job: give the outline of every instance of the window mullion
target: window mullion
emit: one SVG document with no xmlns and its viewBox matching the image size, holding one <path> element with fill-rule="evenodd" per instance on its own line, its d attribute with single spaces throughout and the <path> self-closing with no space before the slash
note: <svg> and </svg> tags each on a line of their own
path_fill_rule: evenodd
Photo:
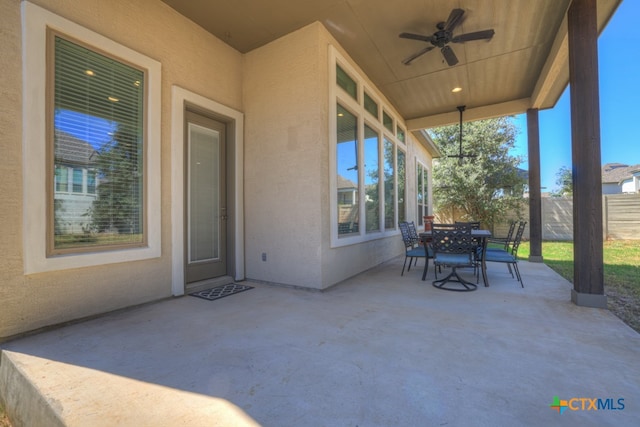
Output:
<svg viewBox="0 0 640 427">
<path fill-rule="evenodd" d="M 385 142 L 382 132 L 378 129 L 378 188 L 379 230 L 383 233 L 386 229 L 386 217 L 385 206 L 386 208 L 385 193 L 386 184 L 384 167 L 385 165 L 385 154 L 384 150 Z"/>
<path fill-rule="evenodd" d="M 359 235 L 362 236 L 366 235 L 366 193 L 365 176 L 364 147 L 365 143 L 364 130 L 364 120 L 361 109 L 359 109 L 357 116 L 358 135 L 357 136 L 357 149 L 358 155 L 357 163 L 358 173 L 358 194 L 359 224 Z"/>
<path fill-rule="evenodd" d="M 393 161 L 392 159 L 394 170 L 393 176 L 394 196 L 393 204 L 394 206 L 394 229 L 399 222 L 400 215 L 399 210 L 399 205 L 398 201 L 399 193 L 398 164 L 397 154 L 398 152 L 398 144 L 394 144 L 393 149 Z"/>
</svg>

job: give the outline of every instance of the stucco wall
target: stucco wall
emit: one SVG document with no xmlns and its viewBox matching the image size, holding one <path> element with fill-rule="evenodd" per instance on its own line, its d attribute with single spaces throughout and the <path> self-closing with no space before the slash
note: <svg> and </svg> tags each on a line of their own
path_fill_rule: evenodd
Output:
<svg viewBox="0 0 640 427">
<path fill-rule="evenodd" d="M 324 30 L 320 24 L 313 24 L 244 55 L 245 152 L 245 208 L 246 276 L 250 279 L 315 288 L 321 288 L 320 252 L 322 211 L 327 207 L 321 205 L 320 195 L 323 183 L 322 170 L 327 158 L 326 121 L 327 109 L 326 62 L 320 44 L 321 35 Z M 266 253 L 266 261 L 262 261 L 262 253 Z"/>
<path fill-rule="evenodd" d="M 324 289 L 402 253 L 403 247 L 400 237 L 396 235 L 348 246 L 331 247 L 330 191 L 329 178 L 329 102 L 335 102 L 329 98 L 329 45 L 334 46 L 347 59 L 347 54 L 321 24 L 315 23 L 245 55 L 244 103 L 246 116 L 245 137 L 245 152 L 246 266 L 247 278 L 290 285 Z M 407 176 L 408 194 L 415 194 L 415 155 L 428 165 L 431 161 L 425 149 L 410 137 L 407 153 Z M 415 200 L 409 196 L 408 217 L 415 220 Z M 364 75 L 354 62 L 348 59 L 353 67 Z M 262 261 L 262 253 L 266 253 L 266 261 Z"/>
<path fill-rule="evenodd" d="M 239 53 L 180 15 L 159 0 L 140 0 L 133 2 L 126 0 L 33 0 L 36 4 L 160 62 L 162 66 L 162 97 L 161 176 L 150 179 L 161 179 L 162 199 L 162 257 L 151 260 L 29 275 L 23 275 L 23 250 L 22 227 L 23 210 L 22 189 L 22 110 L 21 25 L 20 2 L 15 0 L 0 0 L 0 76 L 0 141 L 3 151 L 0 161 L 2 176 L 0 186 L 3 202 L 0 206 L 0 231 L 3 237 L 0 242 L 0 339 L 41 327 L 166 297 L 171 296 L 170 135 L 171 85 L 176 84 L 235 109 L 242 110 L 242 57 Z"/>
</svg>

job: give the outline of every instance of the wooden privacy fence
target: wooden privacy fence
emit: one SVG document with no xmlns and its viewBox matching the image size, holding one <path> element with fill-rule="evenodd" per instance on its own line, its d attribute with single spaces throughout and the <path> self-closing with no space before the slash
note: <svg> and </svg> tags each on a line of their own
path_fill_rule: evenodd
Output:
<svg viewBox="0 0 640 427">
<path fill-rule="evenodd" d="M 603 237 L 608 240 L 640 239 L 640 194 L 615 194 L 615 195 L 602 195 L 603 211 Z M 543 198 L 541 207 L 542 213 L 542 240 L 573 240 L 573 202 L 571 198 Z M 496 225 L 494 229 L 494 236 L 505 236 L 507 232 L 508 222 L 513 219 L 518 219 L 515 212 L 506 216 L 505 222 Z M 529 221 L 528 200 L 522 210 L 523 220 Z M 529 226 L 525 231 L 524 238 L 529 239 Z"/>
</svg>

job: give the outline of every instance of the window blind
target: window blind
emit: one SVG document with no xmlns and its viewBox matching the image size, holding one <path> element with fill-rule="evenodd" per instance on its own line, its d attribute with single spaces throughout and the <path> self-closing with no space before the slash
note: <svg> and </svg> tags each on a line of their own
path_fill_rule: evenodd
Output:
<svg viewBox="0 0 640 427">
<path fill-rule="evenodd" d="M 55 179 L 66 179 L 60 171 L 62 167 L 73 169 L 72 187 L 56 181 L 53 201 L 53 250 L 92 248 L 103 246 L 140 244 L 144 242 L 143 204 L 144 196 L 144 101 L 145 75 L 144 71 L 59 36 L 54 35 L 53 116 L 54 171 L 59 171 Z"/>
</svg>

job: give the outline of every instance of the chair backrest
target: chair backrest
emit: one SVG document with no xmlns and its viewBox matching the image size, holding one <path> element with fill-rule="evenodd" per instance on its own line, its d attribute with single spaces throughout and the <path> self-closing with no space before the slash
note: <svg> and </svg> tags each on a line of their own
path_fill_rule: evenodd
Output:
<svg viewBox="0 0 640 427">
<path fill-rule="evenodd" d="M 415 243 L 419 242 L 420 239 L 418 235 L 416 227 L 414 221 L 411 221 L 407 223 L 409 234 L 409 235 L 413 241 Z"/>
<path fill-rule="evenodd" d="M 399 222 L 399 227 L 405 247 L 406 248 L 413 248 L 415 242 L 411 236 L 409 228 L 409 223 L 407 222 Z"/>
<path fill-rule="evenodd" d="M 504 248 L 505 250 L 509 250 L 509 246 L 513 237 L 515 229 L 516 223 L 516 221 L 511 221 L 509 227 L 507 235 L 505 240 L 505 244 Z"/>
<path fill-rule="evenodd" d="M 457 226 L 467 226 L 471 228 L 471 229 L 478 230 L 480 229 L 480 223 L 479 221 L 475 221 L 467 222 L 456 221 L 455 224 Z"/>
<path fill-rule="evenodd" d="M 514 240 L 512 245 L 511 252 L 514 257 L 518 257 L 517 256 L 518 249 L 527 223 L 526 221 L 520 221 Z"/>
<path fill-rule="evenodd" d="M 475 240 L 471 235 L 471 226 L 460 226 L 453 224 L 433 224 L 432 233 L 432 239 L 431 243 L 434 254 L 440 253 L 463 254 L 472 254 L 475 250 L 476 244 Z"/>
</svg>

